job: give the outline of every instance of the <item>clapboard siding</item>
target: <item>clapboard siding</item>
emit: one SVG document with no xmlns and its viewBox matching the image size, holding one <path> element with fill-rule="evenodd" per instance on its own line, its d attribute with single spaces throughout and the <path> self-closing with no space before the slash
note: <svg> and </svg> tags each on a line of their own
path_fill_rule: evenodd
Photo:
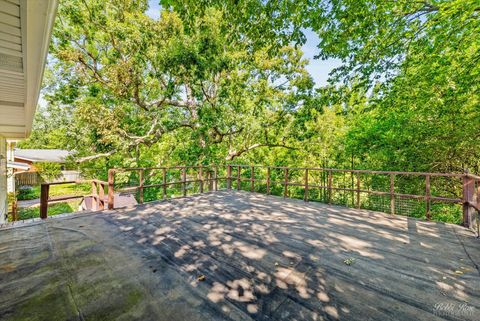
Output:
<svg viewBox="0 0 480 321">
<path fill-rule="evenodd" d="M 11 15 L 3 12 L 0 12 L 0 21 L 5 24 L 7 24 L 14 27 L 20 28 L 20 18 Z"/>
<path fill-rule="evenodd" d="M 1 21 L 0 22 L 0 32 L 6 33 L 12 35 L 20 37 L 21 35 L 21 31 L 19 27 L 15 27 L 4 23 Z"/>
<path fill-rule="evenodd" d="M 19 5 L 13 3 L 8 1 L 0 0 L 0 12 L 2 12 L 8 14 L 12 16 L 19 17 L 20 15 L 20 10 Z"/>
</svg>

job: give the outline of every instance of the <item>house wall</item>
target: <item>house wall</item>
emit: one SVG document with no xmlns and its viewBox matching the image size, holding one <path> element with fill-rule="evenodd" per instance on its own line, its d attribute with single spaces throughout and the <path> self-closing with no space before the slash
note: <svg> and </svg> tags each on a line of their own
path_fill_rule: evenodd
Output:
<svg viewBox="0 0 480 321">
<path fill-rule="evenodd" d="M 8 204 L 7 181 L 7 143 L 5 137 L 0 135 L 0 225 L 6 221 L 6 216 L 8 213 Z"/>
<path fill-rule="evenodd" d="M 37 169 L 31 161 L 28 161 L 23 159 L 17 158 L 15 156 L 14 161 L 17 162 L 26 164 L 30 166 L 30 170 L 29 168 L 28 172 L 36 172 L 37 170 Z"/>
</svg>

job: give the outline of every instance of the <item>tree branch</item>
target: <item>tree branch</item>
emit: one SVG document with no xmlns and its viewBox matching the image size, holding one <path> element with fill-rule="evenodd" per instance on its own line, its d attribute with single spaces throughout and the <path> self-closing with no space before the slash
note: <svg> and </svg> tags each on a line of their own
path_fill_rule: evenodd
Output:
<svg viewBox="0 0 480 321">
<path fill-rule="evenodd" d="M 245 148 L 238 151 L 234 150 L 229 151 L 229 152 L 225 159 L 228 161 L 240 156 L 245 153 L 256 148 L 262 147 L 279 148 L 277 147 L 284 148 L 294 150 L 298 149 L 297 148 L 280 144 L 254 144 L 250 146 Z"/>
</svg>

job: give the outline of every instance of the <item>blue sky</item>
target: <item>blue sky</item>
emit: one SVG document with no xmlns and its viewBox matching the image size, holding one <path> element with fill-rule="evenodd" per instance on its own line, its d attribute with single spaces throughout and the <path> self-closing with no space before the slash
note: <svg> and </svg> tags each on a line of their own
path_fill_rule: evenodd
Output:
<svg viewBox="0 0 480 321">
<path fill-rule="evenodd" d="M 313 78 L 317 87 L 324 86 L 327 82 L 329 74 L 334 68 L 340 66 L 340 61 L 336 59 L 332 59 L 324 60 L 314 59 L 314 56 L 318 53 L 318 49 L 316 46 L 318 45 L 319 41 L 318 35 L 307 29 L 305 33 L 307 41 L 302 48 L 305 57 L 309 60 L 309 64 L 307 69 Z M 158 19 L 160 14 L 160 6 L 158 0 L 149 0 L 149 4 L 150 6 L 147 14 L 154 19 Z"/>
</svg>

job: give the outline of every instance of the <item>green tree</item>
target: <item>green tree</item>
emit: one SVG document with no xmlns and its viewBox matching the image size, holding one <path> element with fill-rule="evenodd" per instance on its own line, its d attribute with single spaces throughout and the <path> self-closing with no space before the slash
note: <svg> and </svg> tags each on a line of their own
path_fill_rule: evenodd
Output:
<svg viewBox="0 0 480 321">
<path fill-rule="evenodd" d="M 86 1 L 70 0 L 61 3 L 53 41 L 51 70 L 55 77 L 55 84 L 49 86 L 51 93 L 50 98 L 74 109 L 75 124 L 83 141 L 88 141 L 80 152 L 85 155 L 81 162 L 114 155 L 123 155 L 123 160 L 136 164 L 144 158 L 147 163 L 154 157 L 156 161 L 166 162 L 176 154 L 181 162 L 231 160 L 251 150 L 263 147 L 288 147 L 288 131 L 282 130 L 294 120 L 292 115 L 312 89 L 314 83 L 306 71 L 301 51 L 289 45 L 281 46 L 272 51 L 272 45 L 252 46 L 249 34 L 239 35 L 226 19 L 221 8 L 206 8 L 201 14 L 185 19 L 175 12 L 163 10 L 158 21 L 145 15 L 147 5 L 145 1 Z M 150 154 L 152 149 L 168 151 L 164 157 Z"/>
</svg>

